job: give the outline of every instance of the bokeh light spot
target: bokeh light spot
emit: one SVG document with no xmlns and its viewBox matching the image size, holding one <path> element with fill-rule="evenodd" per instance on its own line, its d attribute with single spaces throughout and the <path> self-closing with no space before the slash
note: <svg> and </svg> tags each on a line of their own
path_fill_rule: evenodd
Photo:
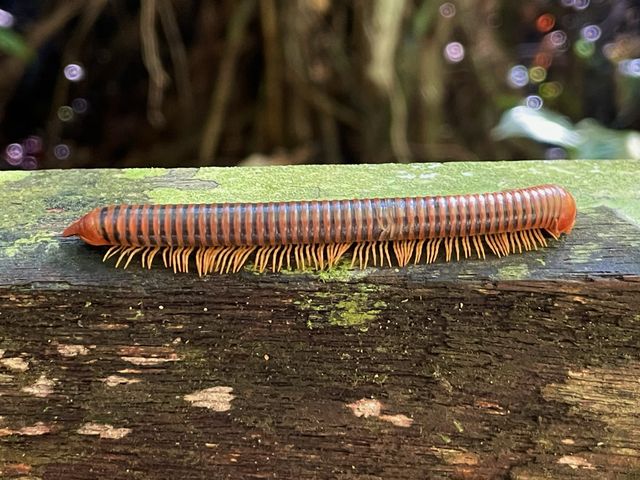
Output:
<svg viewBox="0 0 640 480">
<path fill-rule="evenodd" d="M 72 120 L 74 116 L 74 112 L 72 108 L 69 106 L 64 105 L 66 106 L 61 106 L 58 110 L 57 114 L 59 119 L 64 122 L 67 122 Z"/>
<path fill-rule="evenodd" d="M 74 112 L 78 114 L 83 114 L 87 112 L 88 108 L 88 103 L 86 99 L 82 98 L 76 98 L 72 100 L 71 105 Z"/>
<path fill-rule="evenodd" d="M 527 68 L 523 65 L 516 65 L 510 69 L 507 80 L 510 86 L 514 88 L 520 88 L 526 86 L 529 82 L 529 73 Z"/>
<path fill-rule="evenodd" d="M 533 63 L 537 66 L 547 69 L 551 66 L 552 60 L 552 56 L 549 54 L 545 52 L 540 52 L 535 55 Z"/>
<path fill-rule="evenodd" d="M 578 57 L 586 59 L 591 57 L 595 52 L 595 47 L 593 43 L 582 38 L 575 42 L 574 47 L 574 51 Z"/>
<path fill-rule="evenodd" d="M 567 40 L 567 35 L 564 31 L 560 30 L 552 31 L 548 36 L 549 41 L 552 46 L 557 49 L 562 48 L 566 46 Z"/>
<path fill-rule="evenodd" d="M 445 2 L 447 3 L 443 3 L 439 8 L 439 11 L 441 16 L 447 18 L 451 18 L 455 16 L 456 12 L 456 10 L 455 5 L 449 2 Z"/>
<path fill-rule="evenodd" d="M 536 110 L 537 110 L 541 109 L 544 103 L 543 99 L 540 96 L 536 95 L 531 95 L 525 98 L 525 105 L 529 108 Z"/>
<path fill-rule="evenodd" d="M 72 82 L 76 82 L 81 81 L 84 77 L 84 73 L 85 75 L 84 68 L 80 65 L 75 63 L 71 63 L 66 65 L 64 69 L 64 75 L 66 79 Z"/>
<path fill-rule="evenodd" d="M 596 25 L 589 25 L 584 27 L 581 31 L 581 35 L 583 39 L 589 42 L 595 42 L 601 37 L 602 31 L 600 27 Z"/>
<path fill-rule="evenodd" d="M 539 32 L 546 33 L 550 31 L 555 25 L 556 21 L 554 15 L 548 13 L 545 14 L 541 15 L 537 18 L 536 23 L 536 27 Z"/>
<path fill-rule="evenodd" d="M 463 60 L 465 55 L 465 51 L 463 45 L 458 42 L 451 42 L 445 46 L 444 53 L 446 60 L 452 63 L 457 63 Z"/>
<path fill-rule="evenodd" d="M 562 93 L 563 89 L 562 84 L 556 81 L 551 82 L 546 82 L 541 84 L 539 88 L 539 92 L 541 96 L 545 99 L 553 99 L 558 97 Z"/>
<path fill-rule="evenodd" d="M 39 164 L 34 156 L 25 156 L 22 162 L 21 163 L 21 167 L 24 169 L 31 170 L 35 170 Z"/>
<path fill-rule="evenodd" d="M 584 10 L 589 7 L 590 3 L 590 0 L 573 0 L 572 5 L 572 7 L 576 10 Z"/>
<path fill-rule="evenodd" d="M 534 67 L 529 70 L 529 78 L 530 78 L 532 82 L 538 83 L 542 82 L 546 79 L 547 73 L 546 69 L 542 67 L 538 66 Z"/>
<path fill-rule="evenodd" d="M 560 147 L 553 147 L 546 150 L 545 155 L 546 159 L 551 160 L 556 160 L 567 159 L 568 157 L 566 150 Z"/>
<path fill-rule="evenodd" d="M 65 160 L 69 158 L 71 153 L 71 150 L 68 145 L 64 144 L 59 144 L 54 147 L 54 152 L 53 152 L 55 157 L 60 160 Z"/>
<path fill-rule="evenodd" d="M 618 71 L 624 76 L 635 78 L 640 78 L 640 58 L 633 58 L 635 59 L 624 60 L 618 63 Z"/>
<path fill-rule="evenodd" d="M 13 166 L 17 166 L 21 163 L 23 159 L 24 151 L 23 147 L 18 143 L 13 143 L 8 145 L 5 149 L 5 158 L 6 162 Z"/>
<path fill-rule="evenodd" d="M 10 13 L 2 9 L 0 9 L 0 27 L 5 28 L 10 28 L 14 25 L 15 21 L 15 20 L 14 16 Z"/>
</svg>

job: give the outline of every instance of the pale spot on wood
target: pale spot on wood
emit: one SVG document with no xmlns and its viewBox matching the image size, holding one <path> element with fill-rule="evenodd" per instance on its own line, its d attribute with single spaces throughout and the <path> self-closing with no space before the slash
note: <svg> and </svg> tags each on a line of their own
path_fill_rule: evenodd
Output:
<svg viewBox="0 0 640 480">
<path fill-rule="evenodd" d="M 434 450 L 442 459 L 446 463 L 450 465 L 478 465 L 480 462 L 480 456 L 475 453 L 462 450 L 453 449 L 449 449 L 435 448 Z"/>
<path fill-rule="evenodd" d="M 43 435 L 51 432 L 51 427 L 42 422 L 37 422 L 31 426 L 26 426 L 16 430 L 6 427 L 0 428 L 0 437 L 8 436 L 13 435 L 36 436 Z"/>
<path fill-rule="evenodd" d="M 565 445 L 574 445 L 575 443 L 576 442 L 572 439 L 568 438 L 560 440 L 562 441 L 560 442 Z"/>
<path fill-rule="evenodd" d="M 138 366 L 154 366 L 170 362 L 175 362 L 181 360 L 177 354 L 173 354 L 168 357 L 121 357 L 123 360 Z"/>
<path fill-rule="evenodd" d="M 14 477 L 20 475 L 25 475 L 30 473 L 32 469 L 32 466 L 25 463 L 9 463 L 0 467 L 0 475 L 5 475 L 9 477 Z"/>
<path fill-rule="evenodd" d="M 231 409 L 231 402 L 235 397 L 232 393 L 233 389 L 232 387 L 224 386 L 216 386 L 188 394 L 184 396 L 184 400 L 191 403 L 193 406 L 205 408 L 219 412 L 227 411 Z"/>
<path fill-rule="evenodd" d="M 105 324 L 101 324 L 94 327 L 98 330 L 105 330 L 109 331 L 118 330 L 124 330 L 129 328 L 129 325 L 121 323 L 109 323 Z"/>
<path fill-rule="evenodd" d="M 11 370 L 19 372 L 26 372 L 29 368 L 29 362 L 19 357 L 12 357 L 10 358 L 6 358 L 0 359 L 0 365 L 1 365 Z"/>
<path fill-rule="evenodd" d="M 474 402 L 475 406 L 480 409 L 485 410 L 487 414 L 500 415 L 502 416 L 508 413 L 502 406 L 495 402 L 480 400 Z"/>
<path fill-rule="evenodd" d="M 573 469 L 578 469 L 578 468 L 590 470 L 595 470 L 595 467 L 584 458 L 578 456 L 572 455 L 568 455 L 560 458 L 557 462 L 559 464 L 567 465 Z"/>
<path fill-rule="evenodd" d="M 363 398 L 350 404 L 346 405 L 353 413 L 356 417 L 365 417 L 363 418 L 374 417 L 379 418 L 380 420 L 388 422 L 396 426 L 405 428 L 410 427 L 413 423 L 413 419 L 403 414 L 398 414 L 390 415 L 386 414 L 382 415 L 381 413 L 384 408 L 384 406 L 379 400 Z"/>
<path fill-rule="evenodd" d="M 56 347 L 59 354 L 65 357 L 76 357 L 82 355 L 86 355 L 90 352 L 88 348 L 82 345 L 66 344 L 60 344 Z"/>
<path fill-rule="evenodd" d="M 107 377 L 101 380 L 108 386 L 113 387 L 119 385 L 140 383 L 141 379 L 131 378 L 115 375 L 110 375 L 112 376 Z"/>
<path fill-rule="evenodd" d="M 23 392 L 32 395 L 36 397 L 43 398 L 48 396 L 53 393 L 53 389 L 55 385 L 55 379 L 48 379 L 45 375 L 41 375 L 35 383 L 30 386 L 24 387 L 20 390 Z"/>
<path fill-rule="evenodd" d="M 51 427 L 42 422 L 38 422 L 32 426 L 23 427 L 16 432 L 21 435 L 30 436 L 38 436 L 50 433 L 51 431 Z"/>
<path fill-rule="evenodd" d="M 116 428 L 111 425 L 88 422 L 78 429 L 76 433 L 83 435 L 93 435 L 103 439 L 121 439 L 133 431 L 129 428 Z"/>
<path fill-rule="evenodd" d="M 182 360 L 171 347 L 159 346 L 143 346 L 135 345 L 133 346 L 126 346 L 119 348 L 118 352 L 123 360 L 140 366 L 154 366 L 169 362 L 174 362 Z"/>
<path fill-rule="evenodd" d="M 406 428 L 410 427 L 413 423 L 413 419 L 402 414 L 397 414 L 395 415 L 380 415 L 379 418 L 384 421 L 391 423 L 396 426 Z"/>
<path fill-rule="evenodd" d="M 347 405 L 347 407 L 351 409 L 353 413 L 356 417 L 362 417 L 366 418 L 371 417 L 378 417 L 380 414 L 383 406 L 381 402 L 375 399 L 368 399 L 364 398 L 357 401 Z"/>
<path fill-rule="evenodd" d="M 4 349 L 0 349 L 0 357 L 1 359 L 4 355 L 5 351 Z"/>
</svg>

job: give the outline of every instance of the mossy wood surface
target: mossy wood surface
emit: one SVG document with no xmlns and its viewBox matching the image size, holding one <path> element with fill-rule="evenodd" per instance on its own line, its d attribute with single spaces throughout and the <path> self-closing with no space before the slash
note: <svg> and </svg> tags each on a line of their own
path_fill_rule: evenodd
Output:
<svg viewBox="0 0 640 480">
<path fill-rule="evenodd" d="M 640 478 L 640 167 L 632 161 L 584 161 L 215 169 L 0 172 L 0 478 L 84 479 L 89 478 L 355 478 L 504 478 L 515 479 L 568 478 Z M 100 261 L 104 251 L 58 235 L 68 223 L 97 205 L 120 202 L 158 202 L 257 201 L 480 192 L 545 183 L 556 182 L 574 193 L 580 210 L 574 233 L 540 251 L 498 259 L 358 271 L 343 266 L 327 272 L 219 275 L 174 274 L 159 266 L 147 272 L 134 263 L 124 272 Z"/>
</svg>

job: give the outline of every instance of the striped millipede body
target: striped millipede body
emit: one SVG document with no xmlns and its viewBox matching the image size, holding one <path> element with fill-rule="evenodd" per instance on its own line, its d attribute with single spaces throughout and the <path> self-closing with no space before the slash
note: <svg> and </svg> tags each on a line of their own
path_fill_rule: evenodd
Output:
<svg viewBox="0 0 640 480">
<path fill-rule="evenodd" d="M 370 262 L 376 265 L 392 264 L 392 256 L 400 266 L 422 261 L 434 262 L 443 246 L 446 259 L 469 257 L 475 252 L 479 258 L 485 258 L 485 246 L 498 257 L 547 245 L 544 232 L 557 239 L 562 233 L 570 233 L 575 221 L 576 207 L 573 197 L 562 188 L 552 184 L 493 193 L 399 198 L 303 201 L 256 203 L 181 204 L 171 205 L 114 205 L 96 208 L 72 224 L 63 232 L 64 236 L 77 235 L 89 244 L 111 246 L 104 260 L 118 254 L 116 266 L 124 261 L 125 268 L 136 254 L 141 253 L 143 267 L 150 267 L 155 256 L 160 252 L 165 265 L 177 271 L 188 271 L 190 255 L 195 252 L 195 261 L 199 275 L 214 272 L 237 272 L 252 257 L 256 269 L 278 271 L 293 264 L 300 269 L 310 268 L 321 269 L 335 265 L 346 252 L 352 249 L 352 264 L 365 268 Z"/>
</svg>

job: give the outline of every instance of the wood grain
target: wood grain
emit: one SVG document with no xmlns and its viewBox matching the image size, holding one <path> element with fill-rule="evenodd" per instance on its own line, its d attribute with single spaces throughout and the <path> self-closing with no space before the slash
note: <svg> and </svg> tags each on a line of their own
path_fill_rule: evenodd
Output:
<svg viewBox="0 0 640 480">
<path fill-rule="evenodd" d="M 95 194 L 87 185 L 109 183 L 102 175 L 126 175 L 115 172 L 92 172 L 44 173 L 3 184 L 7 210 L 0 217 L 0 473 L 3 478 L 81 479 L 94 478 L 269 478 L 446 479 L 638 478 L 640 474 L 640 348 L 640 254 L 640 232 L 632 219 L 605 205 L 580 210 L 575 233 L 547 249 L 502 259 L 354 272 L 342 267 L 325 274 L 290 273 L 257 275 L 251 271 L 205 278 L 158 269 L 147 272 L 136 265 L 123 272 L 101 263 L 101 250 L 56 237 L 69 218 L 119 192 Z M 209 179 L 181 180 L 192 173 L 177 171 L 162 176 L 137 178 L 126 185 L 132 200 L 177 181 L 182 192 Z M 10 205 L 27 198 L 38 210 L 33 214 L 28 208 Z M 638 195 L 621 189 L 620 199 Z M 60 183 L 51 194 L 45 182 Z"/>
</svg>

